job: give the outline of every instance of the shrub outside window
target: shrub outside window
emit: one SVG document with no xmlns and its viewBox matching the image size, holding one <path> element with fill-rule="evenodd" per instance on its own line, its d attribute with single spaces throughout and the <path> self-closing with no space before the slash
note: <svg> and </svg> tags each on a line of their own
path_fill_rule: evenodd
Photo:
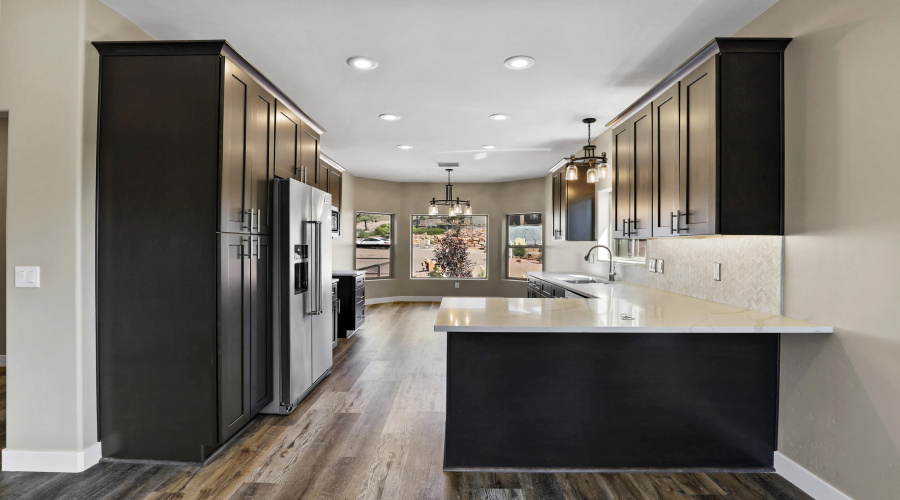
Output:
<svg viewBox="0 0 900 500">
<path fill-rule="evenodd" d="M 411 279 L 487 279 L 487 239 L 488 215 L 457 216 L 440 215 L 412 215 L 411 228 Z"/>
</svg>

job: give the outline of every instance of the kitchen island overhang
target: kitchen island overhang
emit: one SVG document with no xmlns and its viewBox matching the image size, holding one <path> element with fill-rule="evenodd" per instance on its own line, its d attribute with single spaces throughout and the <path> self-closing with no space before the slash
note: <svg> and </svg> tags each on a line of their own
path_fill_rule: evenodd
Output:
<svg viewBox="0 0 900 500">
<path fill-rule="evenodd" d="M 609 285 L 609 293 L 593 299 L 564 299 L 444 298 L 434 330 L 448 333 L 447 380 L 447 417 L 445 433 L 445 470 L 498 470 L 521 469 L 573 470 L 771 470 L 777 443 L 779 337 L 786 332 L 829 333 L 832 328 L 640 287 L 620 284 Z M 665 326 L 665 317 L 678 319 Z"/>
</svg>

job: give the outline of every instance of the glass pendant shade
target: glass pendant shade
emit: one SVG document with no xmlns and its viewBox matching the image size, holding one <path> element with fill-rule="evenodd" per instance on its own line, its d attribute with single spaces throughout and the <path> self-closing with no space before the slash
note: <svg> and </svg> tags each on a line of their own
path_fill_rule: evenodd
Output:
<svg viewBox="0 0 900 500">
<path fill-rule="evenodd" d="M 592 184 L 597 182 L 599 174 L 597 168 L 592 165 L 586 172 L 586 182 Z"/>
<path fill-rule="evenodd" d="M 472 207 L 469 205 L 467 205 L 465 209 L 465 215 L 472 215 Z"/>
<path fill-rule="evenodd" d="M 570 181 L 574 181 L 578 179 L 578 170 L 576 166 L 572 164 L 569 164 L 566 169 L 565 174 L 565 180 Z"/>
<path fill-rule="evenodd" d="M 603 163 L 605 164 L 601 164 L 599 171 L 599 178 L 602 179 L 606 179 L 608 176 L 608 171 L 607 164 Z"/>
<path fill-rule="evenodd" d="M 438 208 L 436 205 L 432 204 L 429 206 L 428 213 L 430 215 L 437 215 L 438 213 Z"/>
</svg>

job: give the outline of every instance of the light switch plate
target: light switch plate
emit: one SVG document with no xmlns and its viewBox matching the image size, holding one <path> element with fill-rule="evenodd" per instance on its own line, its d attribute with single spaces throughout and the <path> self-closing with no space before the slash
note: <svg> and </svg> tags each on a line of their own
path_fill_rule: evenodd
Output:
<svg viewBox="0 0 900 500">
<path fill-rule="evenodd" d="M 648 271 L 652 273 L 652 272 L 656 272 L 657 264 L 657 260 L 655 259 L 649 259 L 647 260 L 648 264 Z"/>
<path fill-rule="evenodd" d="M 15 287 L 40 287 L 40 266 L 15 266 Z"/>
<path fill-rule="evenodd" d="M 721 264 L 719 263 L 714 263 L 713 275 L 713 279 L 716 281 L 721 281 Z"/>
<path fill-rule="evenodd" d="M 656 270 L 657 273 L 664 273 L 664 260 L 662 259 L 657 259 Z"/>
</svg>

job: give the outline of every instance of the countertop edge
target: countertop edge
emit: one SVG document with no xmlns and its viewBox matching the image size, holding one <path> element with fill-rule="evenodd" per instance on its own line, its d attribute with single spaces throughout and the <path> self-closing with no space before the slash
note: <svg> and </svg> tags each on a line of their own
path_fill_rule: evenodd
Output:
<svg viewBox="0 0 900 500">
<path fill-rule="evenodd" d="M 599 327 L 557 327 L 493 326 L 489 327 L 483 326 L 458 326 L 434 325 L 434 332 L 443 332 L 522 333 L 783 333 L 787 334 L 794 333 L 833 333 L 834 329 L 826 326 L 810 328 L 802 327 L 786 327 L 782 328 L 766 327 L 761 328 L 747 327 L 636 327 L 619 326 Z"/>
</svg>

